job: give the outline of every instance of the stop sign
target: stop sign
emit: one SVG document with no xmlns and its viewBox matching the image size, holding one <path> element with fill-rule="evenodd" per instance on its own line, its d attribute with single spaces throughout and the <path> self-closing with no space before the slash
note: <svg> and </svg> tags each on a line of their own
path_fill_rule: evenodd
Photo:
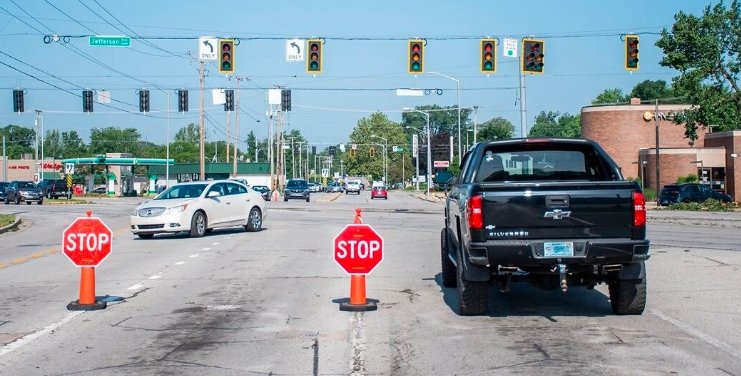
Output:
<svg viewBox="0 0 741 376">
<path fill-rule="evenodd" d="M 110 254 L 112 245 L 112 231 L 99 218 L 93 217 L 78 217 L 63 231 L 63 252 L 77 267 L 96 267 Z"/>
<path fill-rule="evenodd" d="M 368 274 L 383 260 L 383 240 L 381 236 L 373 230 L 372 226 L 365 224 L 348 224 L 334 239 L 334 259 L 348 274 Z"/>
</svg>

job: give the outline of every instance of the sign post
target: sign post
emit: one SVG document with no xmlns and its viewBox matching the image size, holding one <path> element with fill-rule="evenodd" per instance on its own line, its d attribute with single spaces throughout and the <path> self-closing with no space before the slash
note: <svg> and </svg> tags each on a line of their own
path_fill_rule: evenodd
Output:
<svg viewBox="0 0 741 376">
<path fill-rule="evenodd" d="M 362 224 L 359 207 L 356 211 L 354 223 L 346 226 L 334 239 L 334 259 L 342 269 L 351 275 L 351 292 L 349 301 L 340 302 L 340 311 L 371 311 L 377 309 L 377 300 L 367 300 L 365 292 L 365 275 L 373 271 L 378 264 L 383 260 L 383 239 L 370 225 Z"/>
<path fill-rule="evenodd" d="M 110 254 L 112 246 L 112 231 L 98 217 L 91 217 L 92 211 L 87 211 L 87 217 L 78 217 L 63 231 L 63 252 L 74 265 L 81 268 L 80 299 L 67 304 L 67 310 L 97 310 L 106 308 L 107 302 L 96 300 L 95 291 L 95 268 Z"/>
</svg>

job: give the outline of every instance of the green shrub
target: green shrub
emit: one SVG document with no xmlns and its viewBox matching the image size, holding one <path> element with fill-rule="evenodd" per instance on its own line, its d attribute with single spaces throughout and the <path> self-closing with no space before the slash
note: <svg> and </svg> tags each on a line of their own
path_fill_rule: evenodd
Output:
<svg viewBox="0 0 741 376">
<path fill-rule="evenodd" d="M 679 203 L 673 204 L 668 206 L 667 209 L 672 210 L 701 211 L 733 211 L 736 207 L 736 203 L 725 203 L 721 201 L 714 199 L 709 199 L 702 203 L 695 202 Z"/>
<path fill-rule="evenodd" d="M 697 183 L 699 182 L 699 178 L 697 175 L 693 174 L 688 174 L 690 175 L 683 176 L 679 176 L 677 179 L 677 184 L 688 183 Z"/>
<path fill-rule="evenodd" d="M 13 215 L 4 214 L 0 214 L 0 227 L 3 227 L 13 223 L 14 221 L 15 223 L 15 216 Z"/>
</svg>

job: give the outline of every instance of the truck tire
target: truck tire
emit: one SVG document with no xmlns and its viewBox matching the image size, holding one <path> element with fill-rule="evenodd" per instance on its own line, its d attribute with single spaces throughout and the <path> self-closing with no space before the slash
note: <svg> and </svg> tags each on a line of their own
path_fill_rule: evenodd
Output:
<svg viewBox="0 0 741 376">
<path fill-rule="evenodd" d="M 647 292 L 646 289 L 646 278 L 638 280 L 613 280 L 608 283 L 609 293 L 612 309 L 615 314 L 622 315 L 638 315 L 642 314 L 645 308 Z"/>
<path fill-rule="evenodd" d="M 487 310 L 488 300 L 488 283 L 485 281 L 466 281 L 463 269 L 463 258 L 459 257 L 456 269 L 457 285 L 459 296 L 459 314 L 464 316 L 481 315 L 485 314 Z"/>
<path fill-rule="evenodd" d="M 455 264 L 451 261 L 448 253 L 449 251 L 449 247 L 446 234 L 448 229 L 444 228 L 441 231 L 441 265 L 442 283 L 444 287 L 456 287 L 456 268 Z"/>
</svg>

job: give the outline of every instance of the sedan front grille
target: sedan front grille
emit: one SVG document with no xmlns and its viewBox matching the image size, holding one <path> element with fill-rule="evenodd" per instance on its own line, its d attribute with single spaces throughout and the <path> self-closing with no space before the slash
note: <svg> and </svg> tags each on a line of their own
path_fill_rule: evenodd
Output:
<svg viewBox="0 0 741 376">
<path fill-rule="evenodd" d="M 161 229 L 165 227 L 164 226 L 163 224 L 154 224 L 150 225 L 138 225 L 138 229 L 143 230 Z"/>
<path fill-rule="evenodd" d="M 138 210 L 138 215 L 141 217 L 153 217 L 161 215 L 165 210 L 165 208 L 161 207 L 157 207 L 153 208 L 146 208 Z"/>
</svg>

